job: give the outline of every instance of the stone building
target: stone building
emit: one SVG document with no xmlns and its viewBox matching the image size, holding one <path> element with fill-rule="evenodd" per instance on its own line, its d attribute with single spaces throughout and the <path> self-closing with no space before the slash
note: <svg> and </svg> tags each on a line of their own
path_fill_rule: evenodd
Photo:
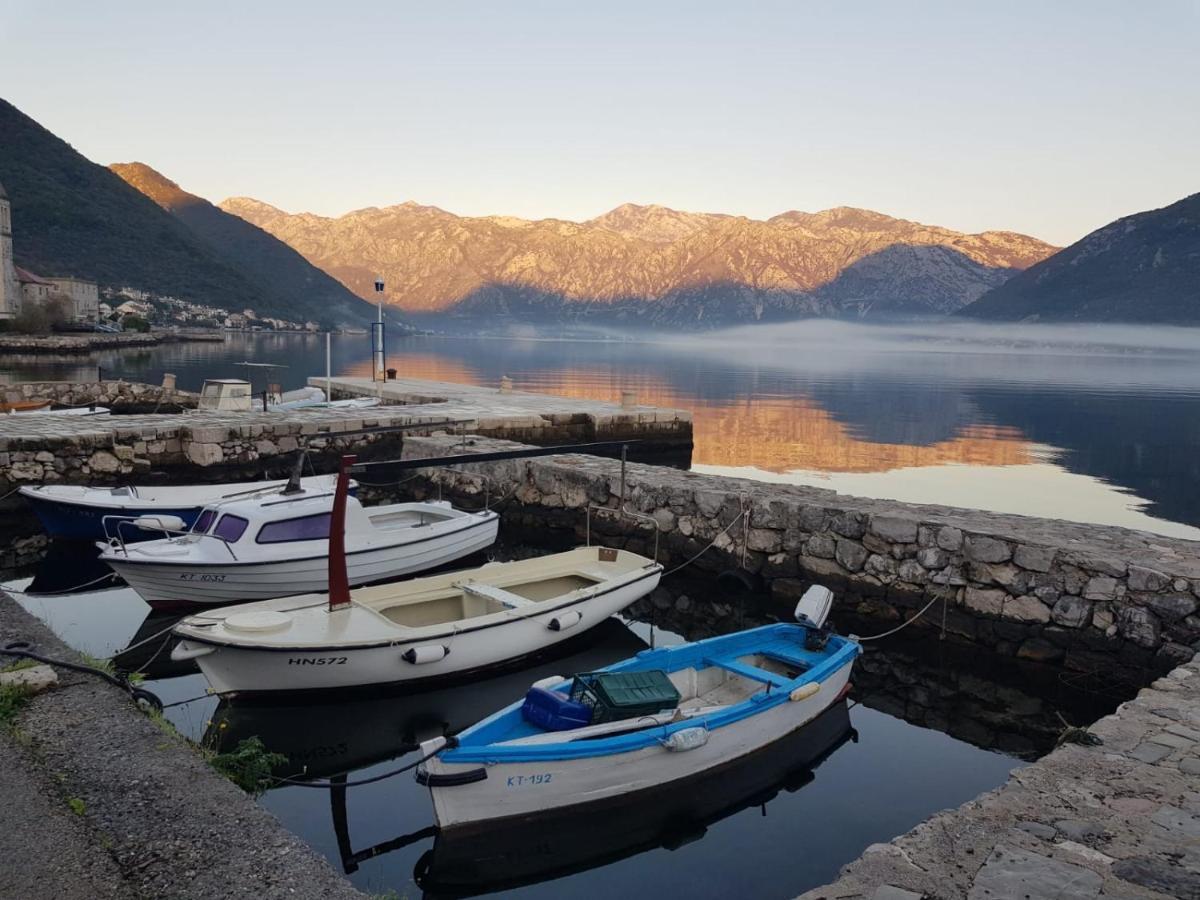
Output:
<svg viewBox="0 0 1200 900">
<path fill-rule="evenodd" d="M 67 297 L 71 302 L 71 314 L 77 323 L 95 322 L 98 318 L 99 310 L 99 294 L 97 284 L 91 281 L 69 276 L 52 278 L 47 279 L 53 286 L 53 293 Z"/>
<path fill-rule="evenodd" d="M 13 238 L 10 201 L 4 188 L 0 183 L 0 319 L 11 319 L 20 313 L 23 304 L 44 302 L 52 297 L 61 296 L 70 301 L 69 316 L 75 323 L 95 323 L 99 313 L 99 296 L 97 283 L 70 276 L 45 278 L 15 266 L 13 255 Z"/>
<path fill-rule="evenodd" d="M 20 311 L 22 292 L 13 261 L 13 246 L 10 202 L 2 184 L 0 184 L 0 319 L 12 318 Z"/>
<path fill-rule="evenodd" d="M 53 282 L 18 266 L 15 270 L 20 289 L 20 300 L 22 304 L 31 303 L 39 303 L 47 301 L 55 292 L 55 286 Z"/>
</svg>

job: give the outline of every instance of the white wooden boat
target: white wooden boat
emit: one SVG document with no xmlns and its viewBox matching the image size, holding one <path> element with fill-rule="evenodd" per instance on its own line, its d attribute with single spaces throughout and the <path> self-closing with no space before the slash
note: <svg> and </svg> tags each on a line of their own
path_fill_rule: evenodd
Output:
<svg viewBox="0 0 1200 900">
<path fill-rule="evenodd" d="M 19 492 L 31 505 L 49 535 L 62 538 L 100 540 L 112 536 L 113 521 L 106 535 L 105 520 L 120 517 L 134 518 L 155 515 L 179 518 L 185 527 L 190 527 L 206 505 L 262 494 L 278 494 L 288 484 L 288 480 L 279 480 L 206 485 L 97 487 L 80 485 L 47 485 L 22 487 Z M 336 476 L 312 476 L 300 480 L 301 487 L 308 491 L 329 492 L 335 488 Z M 138 540 L 139 534 L 132 529 L 124 529 L 125 541 Z"/>
<path fill-rule="evenodd" d="M 331 490 L 301 491 L 225 502 L 205 507 L 190 531 L 129 546 L 122 534 L 102 547 L 101 558 L 151 605 L 159 608 L 189 604 L 225 605 L 328 590 L 329 534 L 334 495 Z M 443 502 L 405 503 L 365 508 L 351 496 L 345 508 L 345 559 L 349 585 L 377 583 L 443 565 L 492 545 L 497 537 L 498 517 L 493 511 L 465 512 Z M 141 520 L 144 528 L 183 532 L 182 523 L 164 522 L 160 515 Z"/>
<path fill-rule="evenodd" d="M 631 552 L 584 546 L 564 553 L 353 590 L 348 603 L 332 609 L 330 597 L 310 595 L 206 612 L 183 619 L 173 631 L 181 639 L 172 652 L 172 659 L 194 658 L 217 693 L 328 689 L 427 680 L 471 673 L 525 657 L 593 627 L 654 589 L 661 578 L 662 566 Z"/>
<path fill-rule="evenodd" d="M 798 624 L 776 624 L 697 642 L 645 652 L 602 670 L 602 676 L 633 681 L 668 680 L 675 696 L 669 699 L 659 690 L 659 712 L 644 707 L 625 719 L 588 692 L 602 680 L 596 676 L 535 684 L 523 702 L 515 703 L 452 738 L 436 738 L 422 744 L 422 755 L 434 754 L 417 769 L 417 781 L 429 786 L 439 827 L 446 829 L 591 803 L 662 786 L 733 762 L 801 728 L 843 697 L 859 647 L 856 641 L 827 633 L 821 627 L 831 594 L 819 587 L 797 609 Z"/>
</svg>

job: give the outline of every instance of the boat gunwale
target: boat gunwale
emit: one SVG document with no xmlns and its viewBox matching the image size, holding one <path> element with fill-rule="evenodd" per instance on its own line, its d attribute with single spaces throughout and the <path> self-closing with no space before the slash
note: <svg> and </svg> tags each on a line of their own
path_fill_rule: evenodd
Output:
<svg viewBox="0 0 1200 900">
<path fill-rule="evenodd" d="M 147 559 L 133 559 L 125 552 L 118 553 L 104 550 L 98 558 L 109 565 L 162 566 L 173 568 L 185 566 L 205 567 L 238 568 L 307 562 L 328 559 L 328 552 L 313 556 L 294 557 L 284 556 L 262 559 L 211 560 Z M 448 518 L 432 525 L 453 525 L 434 534 L 426 535 L 410 541 L 396 541 L 356 550 L 346 550 L 345 555 L 347 560 L 355 556 L 407 547 L 465 532 L 477 527 L 498 521 L 500 515 L 492 510 L 465 511 L 462 517 Z M 292 541 L 267 544 L 254 544 L 254 546 L 285 546 L 306 541 Z M 377 529 L 391 536 L 399 533 L 399 529 Z M 133 546 L 130 552 L 145 552 L 145 546 Z M 328 541 L 328 538 L 317 538 L 313 541 Z"/>
<path fill-rule="evenodd" d="M 281 644 L 266 645 L 235 642 L 227 639 L 218 640 L 202 634 L 194 634 L 191 629 L 212 627 L 212 625 L 190 625 L 180 622 L 171 632 L 181 639 L 223 648 L 264 652 L 323 652 L 380 649 L 407 645 L 413 643 L 455 638 L 459 636 L 506 625 L 524 622 L 544 614 L 554 613 L 609 594 L 650 577 L 661 575 L 663 568 L 661 564 L 651 562 L 642 568 L 623 573 L 618 577 L 637 576 L 551 607 L 529 606 L 525 615 L 518 615 L 516 610 L 504 610 L 471 619 L 490 619 L 480 624 L 435 634 L 410 634 L 400 637 L 370 643 L 313 645 Z M 404 628 L 377 611 L 353 600 L 351 610 L 361 609 L 383 618 L 393 628 Z M 327 601 L 323 599 L 296 609 L 308 609 L 326 606 Z M 244 611 L 247 606 L 235 607 L 233 611 Z"/>
<path fill-rule="evenodd" d="M 702 727 L 711 732 L 725 728 L 789 702 L 791 692 L 807 683 L 823 684 L 842 669 L 852 665 L 862 646 L 848 638 L 834 635 L 829 639 L 842 644 L 824 659 L 780 686 L 752 694 L 740 702 L 700 716 L 593 740 L 531 745 L 505 745 L 499 742 L 468 744 L 472 732 L 477 732 L 507 716 L 518 714 L 523 701 L 519 700 L 481 720 L 459 734 L 457 746 L 440 751 L 436 760 L 446 764 L 522 764 L 616 756 L 649 748 L 674 733 L 683 729 Z M 613 672 L 644 669 L 647 662 L 670 658 L 673 652 L 694 665 L 711 658 L 717 665 L 718 655 L 704 652 L 719 644 L 737 647 L 739 656 L 763 644 L 750 639 L 808 630 L 802 624 L 776 623 L 729 635 L 720 635 L 693 643 L 647 651 L 596 671 Z M 690 667 L 685 664 L 666 671 L 676 671 Z"/>
<path fill-rule="evenodd" d="M 214 484 L 164 485 L 113 485 L 109 486 L 48 484 L 20 486 L 18 494 L 32 501 L 97 510 L 101 509 L 152 508 L 152 504 L 163 504 L 162 508 L 195 509 L 228 501 L 251 499 L 249 494 L 260 492 L 266 493 L 279 491 L 287 485 L 287 479 L 273 479 L 261 482 L 237 482 L 225 485 Z M 174 492 L 194 490 L 197 496 L 194 503 L 186 493 L 181 498 L 113 494 L 112 490 L 130 486 L 137 490 L 165 490 Z M 302 484 L 329 479 L 336 476 L 324 475 L 313 475 L 302 478 Z M 71 495 L 61 491 L 65 489 L 79 488 L 80 493 Z M 235 492 L 227 494 L 213 494 L 215 490 L 231 490 Z M 94 498 L 86 496 L 89 491 L 104 496 Z M 135 502 L 128 504 L 116 502 L 124 498 Z"/>
</svg>

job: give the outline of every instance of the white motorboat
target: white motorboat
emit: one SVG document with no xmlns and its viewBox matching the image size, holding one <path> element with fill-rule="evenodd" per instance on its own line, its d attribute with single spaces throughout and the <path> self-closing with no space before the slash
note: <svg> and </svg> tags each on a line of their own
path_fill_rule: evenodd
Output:
<svg viewBox="0 0 1200 900">
<path fill-rule="evenodd" d="M 279 494 L 289 482 L 281 480 L 204 485 L 103 487 L 79 485 L 46 485 L 21 487 L 20 493 L 31 505 L 49 535 L 62 538 L 100 540 L 110 537 L 117 526 L 115 519 L 122 517 L 130 519 L 154 515 L 179 518 L 189 529 L 205 506 L 258 495 Z M 327 492 L 334 490 L 337 476 L 313 476 L 299 480 L 301 487 L 308 491 Z M 149 533 L 125 527 L 123 534 L 126 542 L 146 538 Z M 110 526 L 106 533 L 105 520 Z"/>
<path fill-rule="evenodd" d="M 207 505 L 188 532 L 181 523 L 150 515 L 134 523 L 170 536 L 129 545 L 122 533 L 102 546 L 101 558 L 154 607 L 200 604 L 225 605 L 328 590 L 329 535 L 334 496 L 333 490 L 301 490 Z M 348 497 L 345 512 L 345 559 L 348 584 L 361 585 L 386 581 L 448 563 L 490 546 L 497 537 L 499 516 L 491 511 L 465 512 L 443 502 L 405 503 L 365 508 L 354 497 Z"/>
<path fill-rule="evenodd" d="M 663 566 L 631 552 L 584 546 L 569 552 L 349 591 L 349 603 L 335 604 L 332 595 L 280 599 L 197 614 L 181 621 L 173 631 L 181 639 L 172 652 L 172 660 L 195 658 L 216 693 L 344 688 L 458 676 L 517 660 L 590 629 L 657 587 Z"/>
<path fill-rule="evenodd" d="M 657 788 L 726 766 L 804 727 L 845 695 L 853 663 L 862 648 L 855 640 L 832 635 L 822 627 L 832 596 L 825 588 L 813 588 L 797 608 L 798 624 L 774 624 L 693 643 L 647 651 L 597 672 L 535 682 L 526 697 L 451 738 L 439 737 L 424 742 L 416 779 L 430 788 L 438 826 L 445 830 L 604 801 Z"/>
</svg>

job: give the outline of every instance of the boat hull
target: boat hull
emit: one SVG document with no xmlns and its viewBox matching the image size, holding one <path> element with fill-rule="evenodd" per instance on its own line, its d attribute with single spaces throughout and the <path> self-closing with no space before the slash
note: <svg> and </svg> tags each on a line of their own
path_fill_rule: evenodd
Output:
<svg viewBox="0 0 1200 900">
<path fill-rule="evenodd" d="M 491 764 L 447 763 L 438 755 L 426 761 L 419 770 L 418 778 L 428 782 L 439 828 L 447 830 L 533 814 L 538 811 L 569 808 L 655 788 L 721 767 L 763 749 L 807 724 L 843 697 L 853 665 L 853 657 L 821 682 L 819 690 L 811 696 L 778 704 L 733 723 L 709 730 L 706 744 L 676 753 L 656 744 L 622 753 L 567 759 L 495 762 Z"/>
<path fill-rule="evenodd" d="M 559 603 L 536 615 L 508 618 L 483 628 L 467 628 L 435 638 L 427 636 L 375 646 L 352 648 L 341 647 L 252 649 L 242 646 L 207 645 L 184 637 L 178 647 L 184 652 L 212 648 L 196 659 L 214 692 L 243 694 L 278 691 L 315 691 L 389 684 L 437 681 L 489 669 L 537 652 L 586 632 L 656 588 L 662 573 L 657 568 L 643 577 L 569 606 L 582 614 L 578 623 L 569 629 L 555 630 L 549 624 L 564 608 Z M 449 647 L 449 653 L 433 662 L 409 662 L 403 658 L 408 650 L 435 645 Z"/>
<path fill-rule="evenodd" d="M 255 562 L 238 562 L 231 559 L 228 564 L 154 562 L 131 559 L 115 554 L 104 559 L 152 607 L 161 609 L 195 605 L 224 605 L 328 591 L 328 555 Z M 456 520 L 455 527 L 424 539 L 346 553 L 346 565 L 350 586 L 382 582 L 434 568 L 482 550 L 496 542 L 499 518 L 493 514 Z"/>
<path fill-rule="evenodd" d="M 173 507 L 158 505 L 108 507 L 70 503 L 31 494 L 24 494 L 48 535 L 57 538 L 75 540 L 105 540 L 104 517 L 178 516 L 188 529 L 192 526 L 202 510 L 202 506 Z M 125 528 L 122 532 L 126 543 L 163 537 L 161 533 Z"/>
<path fill-rule="evenodd" d="M 426 852 L 416 866 L 415 879 L 428 896 L 466 896 L 516 888 L 563 877 L 661 847 L 673 849 L 702 837 L 709 826 L 750 808 L 765 807 L 779 795 L 799 791 L 811 783 L 819 766 L 848 741 L 856 739 L 845 700 L 833 705 L 810 722 L 759 751 L 704 772 L 641 792 L 636 798 L 623 795 L 553 811 L 438 832 L 432 850 Z"/>
</svg>

